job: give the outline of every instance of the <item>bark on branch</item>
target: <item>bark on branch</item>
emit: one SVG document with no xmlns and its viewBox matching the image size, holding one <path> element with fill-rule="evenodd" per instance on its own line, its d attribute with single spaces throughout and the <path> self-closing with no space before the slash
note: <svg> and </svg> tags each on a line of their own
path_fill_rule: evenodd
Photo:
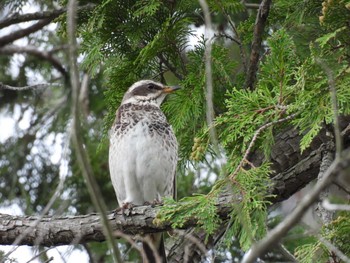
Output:
<svg viewBox="0 0 350 263">
<path fill-rule="evenodd" d="M 253 36 L 252 48 L 249 61 L 248 71 L 247 71 L 245 87 L 249 89 L 253 89 L 256 80 L 256 76 L 258 68 L 258 64 L 260 56 L 262 39 L 266 23 L 269 13 L 271 2 L 271 0 L 263 0 L 260 5 L 257 15 L 255 23 L 254 31 Z"/>
<path fill-rule="evenodd" d="M 33 230 L 26 234 L 18 245 L 27 245 L 31 246 L 36 245 L 51 246 L 75 244 L 80 244 L 92 241 L 104 241 L 105 237 L 103 233 L 99 214 L 93 214 L 77 216 L 53 217 L 44 217 L 34 226 L 33 224 L 37 221 L 38 217 L 34 216 L 13 216 L 4 214 L 0 214 L 0 245 L 11 245 L 18 236 L 29 228 Z M 161 226 L 155 225 L 153 222 L 159 210 L 159 207 L 143 206 L 138 206 L 131 209 L 125 209 L 124 215 L 120 213 L 116 214 L 112 212 L 107 215 L 108 219 L 113 231 L 122 231 L 123 233 L 133 235 L 151 233 L 170 230 L 171 226 L 169 222 Z M 224 219 L 227 216 L 229 209 L 227 205 L 233 197 L 228 196 L 220 198 L 218 205 L 218 214 Z M 188 221 L 183 227 L 185 229 L 196 225 L 196 220 L 193 219 Z"/>
</svg>

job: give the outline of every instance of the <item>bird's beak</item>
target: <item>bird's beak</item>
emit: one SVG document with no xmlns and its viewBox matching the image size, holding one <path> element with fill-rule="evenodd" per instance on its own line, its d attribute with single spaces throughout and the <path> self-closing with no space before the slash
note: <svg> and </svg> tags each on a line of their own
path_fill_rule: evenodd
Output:
<svg viewBox="0 0 350 263">
<path fill-rule="evenodd" d="M 181 88 L 180 86 L 165 86 L 163 89 L 163 93 L 171 93 Z"/>
</svg>

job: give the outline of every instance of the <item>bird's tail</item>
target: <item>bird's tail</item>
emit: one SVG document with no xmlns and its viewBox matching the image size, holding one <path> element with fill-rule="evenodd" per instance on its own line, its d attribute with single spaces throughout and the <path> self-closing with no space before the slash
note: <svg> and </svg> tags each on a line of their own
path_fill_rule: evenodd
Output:
<svg viewBox="0 0 350 263">
<path fill-rule="evenodd" d="M 161 263 L 165 263 L 167 262 L 166 258 L 164 242 L 163 234 L 161 233 L 157 233 L 155 234 L 149 234 L 144 238 L 146 239 L 143 243 L 142 242 L 144 251 L 145 257 L 143 260 L 144 263 L 148 262 L 149 263 L 153 263 L 157 262 Z M 152 245 L 149 244 L 151 243 Z"/>
</svg>

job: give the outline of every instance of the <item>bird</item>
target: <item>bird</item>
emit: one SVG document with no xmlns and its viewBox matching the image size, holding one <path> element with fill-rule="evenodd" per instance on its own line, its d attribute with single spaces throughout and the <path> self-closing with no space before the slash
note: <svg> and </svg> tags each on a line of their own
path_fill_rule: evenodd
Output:
<svg viewBox="0 0 350 263">
<path fill-rule="evenodd" d="M 109 136 L 110 141 L 109 152 L 109 167 L 112 184 L 114 188 L 119 205 L 125 208 L 129 206 L 160 203 L 165 196 L 176 198 L 176 178 L 175 176 L 178 159 L 178 143 L 173 130 L 166 117 L 160 108 L 160 106 L 167 95 L 181 88 L 177 86 L 167 86 L 152 80 L 140 80 L 129 87 L 125 94 L 119 107 L 116 112 L 115 120 L 111 128 Z M 156 262 L 157 256 L 153 252 L 155 248 L 162 262 L 167 262 L 166 257 L 163 237 L 162 233 L 156 233 L 154 234 L 149 234 L 152 246 L 147 242 L 143 242 L 144 255 L 143 262 Z"/>
</svg>

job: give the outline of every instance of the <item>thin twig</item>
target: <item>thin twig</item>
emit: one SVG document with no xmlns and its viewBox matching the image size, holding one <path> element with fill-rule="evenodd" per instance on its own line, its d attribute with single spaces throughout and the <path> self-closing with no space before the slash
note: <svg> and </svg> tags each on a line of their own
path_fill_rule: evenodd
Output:
<svg viewBox="0 0 350 263">
<path fill-rule="evenodd" d="M 212 77 L 211 56 L 211 52 L 212 48 L 211 39 L 209 39 L 209 33 L 212 28 L 211 18 L 210 15 L 209 8 L 205 0 L 198 0 L 201 6 L 203 11 L 205 23 L 205 29 L 207 41 L 205 43 L 205 69 L 206 91 L 205 93 L 206 97 L 206 115 L 207 123 L 209 130 L 210 138 L 214 149 L 217 155 L 219 155 L 219 151 L 218 142 L 216 131 L 213 121 L 214 121 L 214 117 L 213 94 L 213 82 Z"/>
<path fill-rule="evenodd" d="M 236 168 L 234 172 L 230 175 L 230 179 L 233 180 L 245 163 L 259 135 L 262 131 L 272 126 L 273 125 L 278 124 L 292 119 L 299 113 L 294 113 L 284 118 L 274 121 L 267 123 L 262 126 L 255 132 L 251 141 L 247 149 L 244 154 L 244 155 L 239 164 Z"/>
<path fill-rule="evenodd" d="M 173 65 L 165 58 L 163 54 L 159 54 L 158 57 L 161 63 L 162 63 L 176 76 L 179 80 L 183 80 L 183 75 L 181 75 Z"/>
<path fill-rule="evenodd" d="M 34 260 L 39 257 L 43 254 L 47 252 L 53 248 L 54 247 L 51 247 L 47 248 L 41 251 L 41 252 L 34 256 L 25 263 L 28 263 Z"/>
<path fill-rule="evenodd" d="M 220 8 L 228 21 L 236 37 L 231 39 L 238 45 L 242 62 L 244 72 L 246 73 L 247 69 L 246 60 L 246 54 L 243 47 L 242 42 L 240 38 L 237 30 L 235 25 L 230 16 L 224 8 L 221 3 L 221 1 L 217 1 L 218 5 L 219 3 Z"/>
<path fill-rule="evenodd" d="M 236 43 L 237 44 L 239 44 L 239 40 L 238 40 L 235 38 L 225 33 L 215 33 L 214 36 L 218 38 L 221 37 L 226 38 Z"/>
<path fill-rule="evenodd" d="M 144 250 L 139 246 L 136 243 L 131 236 L 123 233 L 123 232 L 117 230 L 113 232 L 113 235 L 117 237 L 120 237 L 124 239 L 134 248 L 140 253 L 142 258 L 146 258 L 146 256 Z"/>
<path fill-rule="evenodd" d="M 306 195 L 302 199 L 293 211 L 280 223 L 276 227 L 269 231 L 265 237 L 254 245 L 252 247 L 245 255 L 243 258 L 242 263 L 253 263 L 257 258 L 265 253 L 269 249 L 279 242 L 292 227 L 299 222 L 305 212 L 318 199 L 319 195 L 324 189 L 330 185 L 339 174 L 349 172 L 350 162 L 350 151 L 346 151 L 343 155 L 335 159 L 331 166 L 327 170 L 324 175 L 323 180 L 317 182 L 314 188 Z"/>
<path fill-rule="evenodd" d="M 96 208 L 100 214 L 100 217 L 104 232 L 113 256 L 113 259 L 117 262 L 122 262 L 121 259 L 119 250 L 115 243 L 113 236 L 111 227 L 106 216 L 106 206 L 94 177 L 92 168 L 82 140 L 80 124 L 79 99 L 79 93 L 80 89 L 78 68 L 76 59 L 77 57 L 76 26 L 77 3 L 75 0 L 71 0 L 68 2 L 67 23 L 67 27 L 69 46 L 69 53 L 70 75 L 72 91 L 72 115 L 73 119 L 72 124 L 72 141 L 76 152 L 78 163 L 84 177 L 92 200 Z"/>
</svg>

